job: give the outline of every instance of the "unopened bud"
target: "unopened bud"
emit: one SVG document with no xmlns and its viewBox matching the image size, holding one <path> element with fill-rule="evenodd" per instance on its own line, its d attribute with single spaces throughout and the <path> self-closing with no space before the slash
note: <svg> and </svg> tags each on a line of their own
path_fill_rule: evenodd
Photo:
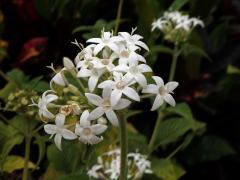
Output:
<svg viewBox="0 0 240 180">
<path fill-rule="evenodd" d="M 74 69 L 75 67 L 73 63 L 69 58 L 65 57 L 64 56 L 63 61 L 64 67 L 68 70 Z"/>
<path fill-rule="evenodd" d="M 97 119 L 98 124 L 102 124 L 103 125 L 107 124 L 107 122 L 106 118 L 102 117 L 101 117 Z"/>
</svg>

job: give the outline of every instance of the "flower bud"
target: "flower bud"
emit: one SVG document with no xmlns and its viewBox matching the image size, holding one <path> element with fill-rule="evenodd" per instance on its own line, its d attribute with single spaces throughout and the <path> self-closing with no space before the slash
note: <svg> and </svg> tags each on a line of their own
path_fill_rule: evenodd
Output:
<svg viewBox="0 0 240 180">
<path fill-rule="evenodd" d="M 104 125 L 108 123 L 107 122 L 106 118 L 102 117 L 101 117 L 97 119 L 97 123 L 100 124 Z"/>
<path fill-rule="evenodd" d="M 64 56 L 63 61 L 64 67 L 68 70 L 74 69 L 75 67 L 73 63 L 69 58 L 65 57 Z"/>
</svg>

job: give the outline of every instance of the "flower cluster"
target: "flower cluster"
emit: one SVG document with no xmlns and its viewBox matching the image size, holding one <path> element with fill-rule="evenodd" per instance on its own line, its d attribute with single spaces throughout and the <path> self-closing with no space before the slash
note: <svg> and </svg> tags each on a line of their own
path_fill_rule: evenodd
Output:
<svg viewBox="0 0 240 180">
<path fill-rule="evenodd" d="M 110 32 L 102 32 L 101 38 L 93 38 L 88 40 L 89 45 L 85 48 L 77 42 L 73 42 L 82 50 L 77 55 L 73 63 L 71 60 L 65 57 L 63 60 L 64 68 L 57 72 L 51 65 L 50 67 L 56 73 L 50 82 L 51 90 L 46 91 L 35 105 L 39 107 L 39 116 L 44 120 L 48 122 L 55 120 L 55 124 L 48 124 L 44 126 L 45 131 L 53 136 L 55 135 L 54 140 L 58 148 L 61 149 L 61 138 L 70 140 L 78 138 L 81 142 L 89 144 L 94 144 L 98 143 L 103 139 L 100 135 L 107 129 L 107 123 L 106 119 L 114 126 L 118 126 L 118 111 L 125 109 L 133 102 L 139 102 L 141 98 L 140 93 L 147 93 L 151 95 L 156 95 L 156 97 L 151 110 L 155 110 L 161 106 L 164 101 L 173 106 L 175 105 L 175 101 L 171 95 L 174 89 L 178 86 L 178 82 L 170 82 L 165 85 L 160 77 L 156 76 L 152 77 L 157 84 L 148 84 L 146 73 L 151 73 L 152 69 L 146 64 L 146 60 L 140 53 L 142 49 L 149 50 L 146 44 L 142 40 L 142 35 L 134 34 L 134 29 L 131 34 L 124 32 L 120 32 L 115 36 Z"/>
<path fill-rule="evenodd" d="M 116 150 L 109 151 L 98 157 L 97 164 L 96 164 L 89 169 L 88 172 L 89 177 L 96 179 L 105 179 L 116 180 L 119 178 L 120 172 L 120 149 L 114 149 Z M 133 179 L 131 180 L 137 179 L 141 179 L 144 173 L 145 174 L 150 174 L 152 173 L 151 166 L 151 162 L 145 158 L 147 157 L 137 152 L 135 153 L 128 153 L 127 157 L 128 159 L 128 176 L 127 174 L 128 179 Z"/>
<path fill-rule="evenodd" d="M 156 30 L 154 29 L 159 29 L 164 35 L 164 39 L 165 39 L 171 42 L 178 43 L 186 41 L 189 35 L 194 28 L 198 25 L 202 27 L 204 27 L 204 23 L 200 19 L 196 18 L 195 17 L 191 18 L 187 15 L 185 15 L 180 12 L 176 11 L 171 11 L 173 12 L 165 12 L 162 17 L 161 17 L 153 22 L 152 25 L 152 31 Z"/>
</svg>

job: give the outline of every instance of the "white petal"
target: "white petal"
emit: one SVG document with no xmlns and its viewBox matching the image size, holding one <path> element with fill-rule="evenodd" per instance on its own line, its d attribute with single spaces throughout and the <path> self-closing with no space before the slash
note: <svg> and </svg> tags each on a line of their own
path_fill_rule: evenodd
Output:
<svg viewBox="0 0 240 180">
<path fill-rule="evenodd" d="M 120 99 L 122 95 L 122 91 L 117 89 L 114 89 L 111 94 L 111 106 L 113 106 L 117 104 Z"/>
<path fill-rule="evenodd" d="M 60 134 L 56 134 L 54 138 L 54 141 L 56 145 L 59 150 L 62 150 L 61 145 L 62 135 Z"/>
<path fill-rule="evenodd" d="M 107 126 L 106 125 L 96 124 L 91 126 L 91 130 L 92 130 L 94 134 L 98 135 L 104 132 L 107 128 Z"/>
<path fill-rule="evenodd" d="M 165 86 L 168 92 L 172 92 L 179 84 L 180 83 L 176 82 L 172 81 L 174 82 L 168 82 Z"/>
<path fill-rule="evenodd" d="M 55 117 L 53 114 L 46 109 L 47 110 L 42 110 L 42 115 L 47 118 L 52 119 Z"/>
<path fill-rule="evenodd" d="M 96 55 L 103 49 L 105 45 L 101 43 L 97 45 L 96 46 L 94 49 L 94 54 Z"/>
<path fill-rule="evenodd" d="M 55 122 L 58 127 L 63 127 L 65 122 L 65 115 L 59 113 L 59 114 L 56 115 Z"/>
<path fill-rule="evenodd" d="M 164 82 L 162 78 L 158 76 L 152 76 L 152 77 L 158 86 L 163 86 L 164 84 Z"/>
<path fill-rule="evenodd" d="M 119 110 L 123 109 L 127 107 L 131 104 L 131 101 L 130 101 L 126 99 L 120 99 L 118 103 L 112 108 L 115 110 Z"/>
<path fill-rule="evenodd" d="M 107 87 L 103 89 L 102 94 L 103 99 L 106 100 L 110 100 L 111 95 L 112 91 L 111 87 L 107 86 Z"/>
<path fill-rule="evenodd" d="M 60 72 L 56 74 L 52 79 L 52 81 L 53 81 L 57 84 L 61 86 L 65 86 L 65 82 L 63 78 L 61 73 Z"/>
<path fill-rule="evenodd" d="M 88 81 L 88 85 L 90 92 L 93 92 L 96 86 L 98 81 L 98 77 L 96 76 L 91 76 Z"/>
<path fill-rule="evenodd" d="M 152 72 L 152 70 L 148 65 L 144 64 L 140 64 L 138 67 L 140 71 L 144 73 L 147 72 Z"/>
<path fill-rule="evenodd" d="M 87 110 L 85 110 L 82 114 L 80 118 L 80 125 L 84 127 L 86 126 L 90 126 L 90 120 L 88 119 L 89 115 L 89 111 Z"/>
<path fill-rule="evenodd" d="M 154 94 L 158 94 L 158 89 L 157 85 L 153 84 L 150 84 L 146 86 L 142 91 L 142 93 L 149 93 Z"/>
<path fill-rule="evenodd" d="M 138 94 L 134 89 L 129 87 L 125 87 L 123 90 L 123 94 L 124 94 L 131 99 L 135 100 L 136 101 L 140 101 L 140 98 Z"/>
<path fill-rule="evenodd" d="M 57 126 L 52 124 L 46 124 L 48 125 L 44 125 L 44 129 L 47 134 L 55 134 L 57 131 Z"/>
<path fill-rule="evenodd" d="M 76 68 L 75 67 L 73 63 L 68 57 L 64 57 L 63 60 L 64 67 L 69 70 Z"/>
<path fill-rule="evenodd" d="M 117 45 L 114 43 L 110 43 L 109 42 L 108 47 L 114 51 L 114 52 L 118 53 L 119 49 Z"/>
<path fill-rule="evenodd" d="M 90 70 L 86 69 L 82 69 L 78 72 L 77 77 L 88 77 L 92 75 L 92 72 Z"/>
<path fill-rule="evenodd" d="M 147 83 L 147 81 L 144 75 L 140 73 L 137 73 L 134 77 L 137 82 L 143 87 L 146 87 Z"/>
<path fill-rule="evenodd" d="M 75 131 L 75 135 L 76 134 L 80 136 L 82 134 L 83 128 L 84 127 L 81 127 L 79 123 L 76 123 Z"/>
<path fill-rule="evenodd" d="M 174 99 L 170 94 L 167 94 L 163 96 L 164 100 L 169 104 L 172 106 L 175 106 L 176 103 Z"/>
<path fill-rule="evenodd" d="M 115 83 L 114 82 L 110 80 L 108 80 L 101 82 L 98 86 L 98 88 L 104 88 L 109 87 L 113 87 Z"/>
<path fill-rule="evenodd" d="M 121 72 L 127 72 L 128 70 L 128 66 L 123 64 L 121 64 L 117 66 L 112 70 L 116 71 Z"/>
<path fill-rule="evenodd" d="M 90 43 L 98 43 L 96 44 L 102 43 L 102 39 L 100 38 L 92 38 L 88 40 L 85 42 Z"/>
<path fill-rule="evenodd" d="M 151 111 L 153 111 L 159 108 L 163 103 L 163 98 L 158 94 L 155 99 L 153 105 L 151 109 Z"/>
<path fill-rule="evenodd" d="M 98 137 L 94 135 L 93 134 L 90 138 L 88 143 L 91 144 L 97 144 L 103 140 L 103 138 L 102 137 Z"/>
<path fill-rule="evenodd" d="M 118 119 L 114 111 L 110 109 L 105 112 L 108 119 L 112 124 L 114 126 L 118 126 Z"/>
<path fill-rule="evenodd" d="M 149 51 L 149 49 L 147 45 L 141 41 L 137 41 L 135 44 L 143 48 L 148 51 Z"/>
<path fill-rule="evenodd" d="M 90 103 L 94 104 L 96 106 L 101 106 L 101 104 L 103 100 L 101 97 L 95 94 L 87 93 L 85 93 L 85 95 Z"/>
<path fill-rule="evenodd" d="M 45 95 L 46 102 L 49 103 L 59 98 L 58 97 L 57 95 L 50 94 L 46 96 Z"/>
<path fill-rule="evenodd" d="M 76 134 L 75 134 L 71 131 L 67 129 L 63 129 L 62 134 L 63 138 L 70 140 L 76 139 L 77 138 Z"/>
<path fill-rule="evenodd" d="M 98 107 L 96 108 L 92 111 L 90 113 L 88 119 L 90 120 L 94 120 L 100 117 L 104 114 L 104 109 L 102 107 Z"/>
</svg>

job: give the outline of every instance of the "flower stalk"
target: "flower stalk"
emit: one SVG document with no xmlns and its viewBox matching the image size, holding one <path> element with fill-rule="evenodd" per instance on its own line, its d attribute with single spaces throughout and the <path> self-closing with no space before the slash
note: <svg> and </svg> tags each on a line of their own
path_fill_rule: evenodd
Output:
<svg viewBox="0 0 240 180">
<path fill-rule="evenodd" d="M 28 167 L 30 155 L 30 150 L 31 140 L 31 136 L 26 136 L 25 139 L 25 153 L 24 162 L 24 166 L 22 180 L 27 180 L 28 178 Z"/>
<path fill-rule="evenodd" d="M 128 166 L 127 162 L 128 146 L 127 128 L 127 122 L 125 117 L 123 115 L 122 118 L 119 118 L 120 137 L 121 154 L 120 155 L 121 160 L 120 161 L 120 176 L 119 180 L 127 180 L 127 176 Z"/>
<path fill-rule="evenodd" d="M 115 34 L 117 34 L 119 27 L 121 16 L 122 8 L 123 4 L 123 0 L 119 0 L 119 2 L 118 7 L 116 20 L 115 25 L 115 29 L 114 30 Z"/>
</svg>

